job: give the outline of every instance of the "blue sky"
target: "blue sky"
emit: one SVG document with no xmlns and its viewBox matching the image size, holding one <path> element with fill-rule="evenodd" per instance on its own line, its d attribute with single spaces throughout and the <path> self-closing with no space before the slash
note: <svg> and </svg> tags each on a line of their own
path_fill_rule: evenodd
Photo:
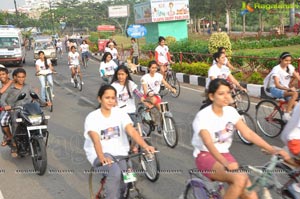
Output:
<svg viewBox="0 0 300 199">
<path fill-rule="evenodd" d="M 1 0 L 0 9 L 11 9 L 15 8 L 14 5 L 14 0 Z M 25 4 L 25 1 L 23 0 L 16 0 L 17 6 L 21 6 Z"/>
</svg>

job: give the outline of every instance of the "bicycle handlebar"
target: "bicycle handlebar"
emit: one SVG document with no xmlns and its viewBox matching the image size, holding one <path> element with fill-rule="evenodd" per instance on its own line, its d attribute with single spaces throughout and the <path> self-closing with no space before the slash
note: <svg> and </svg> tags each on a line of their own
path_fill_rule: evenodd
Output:
<svg viewBox="0 0 300 199">
<path fill-rule="evenodd" d="M 144 151 L 141 152 L 135 153 L 134 153 L 127 156 L 122 157 L 120 158 L 116 158 L 113 156 L 112 156 L 114 160 L 111 163 L 111 164 L 120 162 L 120 161 L 124 160 L 128 160 L 135 157 L 143 155 L 145 155 L 150 154 Z M 105 164 L 100 163 L 95 166 L 104 166 L 109 165 L 109 163 L 105 163 Z M 154 152 L 154 153 L 158 153 L 159 151 L 157 150 L 155 151 Z"/>
</svg>

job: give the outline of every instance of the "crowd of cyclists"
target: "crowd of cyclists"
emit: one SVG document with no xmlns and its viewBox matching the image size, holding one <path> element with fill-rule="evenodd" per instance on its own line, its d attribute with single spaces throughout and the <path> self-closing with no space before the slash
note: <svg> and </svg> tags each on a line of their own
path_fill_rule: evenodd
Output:
<svg viewBox="0 0 300 199">
<path fill-rule="evenodd" d="M 208 72 L 208 80 L 206 86 L 207 105 L 197 113 L 193 121 L 193 136 L 191 142 L 194 149 L 193 155 L 195 159 L 195 163 L 199 171 L 208 170 L 215 171 L 204 174 L 212 180 L 229 183 L 228 189 L 224 195 L 224 199 L 245 198 L 257 198 L 257 194 L 253 192 L 246 192 L 245 188 L 252 185 L 246 173 L 231 173 L 227 170 L 234 170 L 239 168 L 239 164 L 230 152 L 230 148 L 235 130 L 239 130 L 245 138 L 271 154 L 280 154 L 285 160 L 294 165 L 299 166 L 300 144 L 300 128 L 298 94 L 297 89 L 289 84 L 293 76 L 300 82 L 300 77 L 294 66 L 291 65 L 292 57 L 290 53 L 284 51 L 279 57 L 279 64 L 273 68 L 264 81 L 264 89 L 266 94 L 274 98 L 283 98 L 288 101 L 283 118 L 287 123 L 282 134 L 282 140 L 288 149 L 284 150 L 270 145 L 248 127 L 242 120 L 236 109 L 230 106 L 232 100 L 231 89 L 233 84 L 241 90 L 247 92 L 234 77 L 230 72 L 236 68 L 230 64 L 229 60 L 226 56 L 224 47 L 220 47 L 213 55 L 214 60 Z M 129 145 L 128 136 L 149 153 L 153 153 L 155 149 L 144 141 L 134 127 L 136 120 L 136 98 L 143 103 L 150 109 L 155 106 L 159 111 L 161 99 L 159 92 L 162 85 L 175 93 L 175 89 L 165 81 L 165 73 L 167 69 L 173 62 L 164 37 L 159 37 L 157 46 L 155 50 L 155 60 L 148 62 L 148 72 L 142 76 L 140 82 L 141 88 L 133 81 L 128 67 L 122 64 L 114 41 L 109 42 L 99 66 L 99 75 L 104 82 L 99 89 L 98 96 L 99 108 L 89 113 L 85 120 L 84 127 L 84 149 L 88 160 L 93 167 L 102 163 L 101 169 L 108 171 L 106 194 L 107 198 L 119 198 L 122 191 L 121 173 L 127 165 L 122 161 L 117 165 L 112 163 L 112 156 L 126 156 L 130 152 L 135 152 L 136 148 Z M 9 122 L 12 122 L 13 129 L 16 128 L 13 123 L 11 109 L 16 103 L 17 94 L 21 92 L 33 92 L 31 87 L 25 83 L 26 71 L 21 68 L 15 69 L 10 80 L 8 71 L 4 66 L 0 66 L 0 80 L 2 84 L 0 91 L 1 97 L 1 106 L 5 108 L 1 113 L 1 125 L 4 136 L 1 146 L 5 146 L 13 140 L 13 131 L 10 133 Z M 81 44 L 78 48 L 76 43 L 67 42 L 68 63 L 71 73 L 71 83 L 77 66 L 81 78 L 80 66 L 85 55 L 89 58 L 89 46 L 86 40 L 82 40 Z M 39 57 L 35 64 L 36 72 L 41 84 L 40 93 L 42 105 L 49 105 L 45 97 L 44 78 L 47 78 L 53 91 L 53 81 L 52 76 L 38 76 L 41 71 L 46 70 L 55 72 L 50 60 L 46 58 L 44 52 L 40 50 Z M 134 39 L 132 39 L 132 63 L 138 64 L 137 47 Z M 59 39 L 56 43 L 57 50 L 62 52 L 63 44 Z M 20 103 L 24 103 L 29 99 L 24 99 Z M 16 152 L 12 146 L 12 155 Z"/>
</svg>

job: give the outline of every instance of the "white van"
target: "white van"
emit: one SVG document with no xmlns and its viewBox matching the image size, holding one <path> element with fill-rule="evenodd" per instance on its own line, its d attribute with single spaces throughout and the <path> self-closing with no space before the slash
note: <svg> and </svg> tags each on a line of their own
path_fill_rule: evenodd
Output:
<svg viewBox="0 0 300 199">
<path fill-rule="evenodd" d="M 16 65 L 21 66 L 25 63 L 25 56 L 26 54 L 24 42 L 22 35 L 21 30 L 12 26 L 9 25 L 5 26 L 0 26 L 0 64 L 4 64 L 4 65 L 8 64 L 12 64 Z"/>
</svg>

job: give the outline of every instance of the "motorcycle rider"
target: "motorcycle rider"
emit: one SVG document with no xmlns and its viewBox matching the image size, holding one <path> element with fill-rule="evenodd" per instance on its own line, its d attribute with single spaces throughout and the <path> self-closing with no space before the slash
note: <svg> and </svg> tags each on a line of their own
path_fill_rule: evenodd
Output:
<svg viewBox="0 0 300 199">
<path fill-rule="evenodd" d="M 11 108 L 17 106 L 21 106 L 32 101 L 32 99 L 30 95 L 30 93 L 34 92 L 30 85 L 25 83 L 26 75 L 26 71 L 22 68 L 18 68 L 14 70 L 12 74 L 14 82 L 1 97 L 1 103 L 4 108 L 5 111 L 3 116 L 1 120 L 1 126 L 6 135 L 10 135 L 14 134 L 17 126 L 16 120 L 17 116 L 16 112 L 10 112 Z M 14 158 L 15 157 L 17 156 L 16 145 L 12 139 L 11 148 L 11 154 Z M 51 105 L 50 102 L 44 102 L 40 100 L 38 100 L 41 106 Z M 27 95 L 21 100 L 17 100 L 18 96 L 22 93 L 24 93 Z M 11 121 L 12 132 L 10 131 L 9 124 Z"/>
</svg>

